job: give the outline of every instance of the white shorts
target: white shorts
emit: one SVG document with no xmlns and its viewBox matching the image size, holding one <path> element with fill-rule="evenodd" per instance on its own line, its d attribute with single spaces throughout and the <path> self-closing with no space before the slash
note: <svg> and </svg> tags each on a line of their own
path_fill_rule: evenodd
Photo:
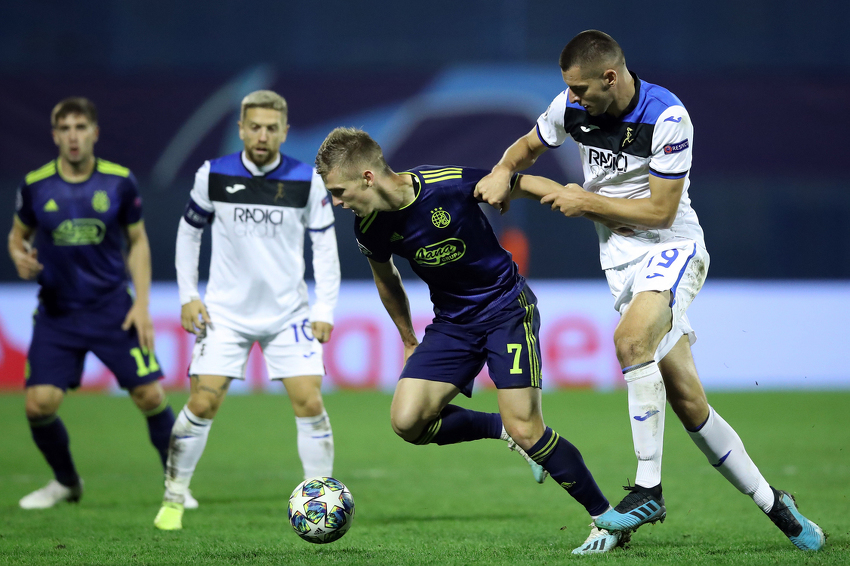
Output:
<svg viewBox="0 0 850 566">
<path fill-rule="evenodd" d="M 610 289 L 615 299 L 614 307 L 620 314 L 624 314 L 634 296 L 643 291 L 671 291 L 671 305 L 673 322 L 671 331 L 663 338 L 655 353 L 656 363 L 665 357 L 683 335 L 687 335 L 692 345 L 697 339 L 687 317 L 686 311 L 704 284 L 709 266 L 709 256 L 706 250 L 693 240 L 679 240 L 656 245 L 640 258 L 628 264 L 605 270 Z"/>
<path fill-rule="evenodd" d="M 313 337 L 310 323 L 306 313 L 302 313 L 288 321 L 282 332 L 270 335 L 255 335 L 245 334 L 221 324 L 215 324 L 207 327 L 206 333 L 196 339 L 189 371 L 190 375 L 213 375 L 244 379 L 250 351 L 254 343 L 258 342 L 262 350 L 268 373 L 270 379 L 281 379 L 290 377 L 320 375 L 325 374 L 322 356 L 322 345 Z"/>
</svg>

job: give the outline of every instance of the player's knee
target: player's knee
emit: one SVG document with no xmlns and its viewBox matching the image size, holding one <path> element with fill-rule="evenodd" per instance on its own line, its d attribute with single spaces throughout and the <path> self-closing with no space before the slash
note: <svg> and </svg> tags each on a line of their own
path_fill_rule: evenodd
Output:
<svg viewBox="0 0 850 566">
<path fill-rule="evenodd" d="M 507 419 L 503 418 L 503 425 L 508 435 L 521 447 L 525 450 L 529 449 L 542 437 L 545 430 L 545 426 L 542 421 L 532 420 L 527 420 Z"/>
<path fill-rule="evenodd" d="M 158 382 L 151 384 L 147 384 L 134 388 L 130 393 L 132 400 L 141 411 L 152 411 L 161 405 L 165 397 L 164 392 Z"/>
<path fill-rule="evenodd" d="M 320 393 L 318 391 L 312 394 L 297 398 L 291 398 L 294 412 L 298 416 L 316 416 L 321 415 L 324 410 L 323 401 Z"/>
<path fill-rule="evenodd" d="M 618 329 L 615 333 L 614 337 L 615 349 L 617 357 L 622 366 L 625 367 L 646 361 L 651 360 L 655 352 L 650 350 L 649 341 L 644 337 Z"/>
<path fill-rule="evenodd" d="M 37 398 L 27 398 L 25 405 L 25 413 L 28 420 L 39 419 L 53 415 L 58 409 L 59 403 L 47 398 Z"/>
<path fill-rule="evenodd" d="M 413 443 L 421 434 L 423 428 L 423 424 L 422 420 L 409 413 L 403 414 L 394 412 L 391 416 L 391 425 L 395 433 L 401 438 L 407 442 Z"/>
<path fill-rule="evenodd" d="M 206 395 L 193 393 L 186 404 L 191 413 L 198 417 L 208 419 L 214 418 L 221 404 L 219 399 Z"/>
</svg>

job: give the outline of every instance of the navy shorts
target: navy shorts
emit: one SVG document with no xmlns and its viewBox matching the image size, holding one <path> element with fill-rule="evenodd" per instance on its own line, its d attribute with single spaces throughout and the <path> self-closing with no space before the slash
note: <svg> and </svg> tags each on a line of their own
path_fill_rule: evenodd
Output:
<svg viewBox="0 0 850 566">
<path fill-rule="evenodd" d="M 134 326 L 127 331 L 122 330 L 121 326 L 133 302 L 132 298 L 127 292 L 117 293 L 107 306 L 89 310 L 81 309 L 62 314 L 48 315 L 41 306 L 34 315 L 32 339 L 28 354 L 27 364 L 26 387 L 38 385 L 52 385 L 63 390 L 74 389 L 80 386 L 85 356 L 89 351 L 93 352 L 115 376 L 120 386 L 128 390 L 162 378 L 162 371 L 154 354 L 142 349 Z"/>
<path fill-rule="evenodd" d="M 487 322 L 468 324 L 434 322 L 426 327 L 424 338 L 407 362 L 399 378 L 415 378 L 450 383 L 459 388 L 464 395 L 471 397 L 474 379 L 486 363 L 492 380 L 498 389 L 533 387 L 541 388 L 541 370 L 539 338 L 540 319 L 535 296 L 526 284 L 520 295 Z"/>
</svg>

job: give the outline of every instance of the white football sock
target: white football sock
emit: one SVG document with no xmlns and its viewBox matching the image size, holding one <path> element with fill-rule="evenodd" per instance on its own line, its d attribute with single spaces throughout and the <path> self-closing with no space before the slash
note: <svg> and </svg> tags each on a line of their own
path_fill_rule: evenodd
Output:
<svg viewBox="0 0 850 566">
<path fill-rule="evenodd" d="M 332 429 L 327 413 L 323 410 L 321 415 L 309 417 L 295 417 L 297 432 L 297 442 L 299 455 L 302 463 L 305 479 L 318 476 L 332 476 L 334 456 L 334 445 Z"/>
<path fill-rule="evenodd" d="M 165 482 L 166 491 L 164 499 L 182 504 L 196 466 L 204 450 L 213 420 L 197 417 L 185 405 L 178 415 L 173 426 L 166 467 Z"/>
<path fill-rule="evenodd" d="M 731 483 L 741 492 L 752 497 L 756 504 L 765 512 L 769 512 L 774 502 L 773 491 L 749 456 L 740 438 L 734 429 L 710 406 L 709 418 L 697 431 L 688 431 L 689 435 L 702 452 L 707 456 L 709 462 Z"/>
<path fill-rule="evenodd" d="M 632 431 L 634 447 L 638 462 L 635 484 L 649 488 L 657 486 L 661 481 L 661 471 L 666 402 L 666 389 L 657 363 L 653 361 L 627 370 L 624 374 L 628 391 L 629 414 Z"/>
</svg>

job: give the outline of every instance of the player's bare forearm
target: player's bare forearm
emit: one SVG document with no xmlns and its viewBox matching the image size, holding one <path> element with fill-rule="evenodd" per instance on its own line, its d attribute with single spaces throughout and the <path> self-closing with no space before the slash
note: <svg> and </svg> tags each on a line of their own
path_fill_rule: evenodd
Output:
<svg viewBox="0 0 850 566">
<path fill-rule="evenodd" d="M 37 257 L 37 250 L 30 247 L 30 243 L 34 234 L 34 229 L 23 224 L 16 215 L 13 220 L 13 224 L 8 237 L 8 252 L 15 266 L 19 276 L 25 280 L 32 280 L 36 278 L 43 269 L 43 265 L 38 262 Z"/>
<path fill-rule="evenodd" d="M 574 217 L 588 215 L 605 220 L 610 224 L 650 229 L 660 229 L 669 228 L 675 219 L 684 184 L 684 179 L 670 180 L 650 176 L 651 197 L 647 198 L 629 199 L 608 197 L 585 191 L 577 184 L 569 184 L 541 199 L 542 203 L 551 205 L 553 210 L 559 210 L 567 216 Z"/>
<path fill-rule="evenodd" d="M 376 287 L 385 309 L 396 326 L 402 340 L 406 347 L 415 347 L 418 343 L 413 327 L 408 298 L 404 289 L 400 275 L 392 262 L 381 263 L 370 260 Z"/>
<path fill-rule="evenodd" d="M 149 304 L 151 281 L 151 256 L 149 242 L 143 224 L 140 222 L 127 228 L 128 240 L 128 246 L 127 267 L 132 280 L 136 296 L 136 301 L 147 308 Z"/>
<path fill-rule="evenodd" d="M 490 174 L 481 179 L 476 186 L 474 193 L 475 197 L 505 213 L 509 209 L 511 200 L 518 197 L 512 196 L 510 182 L 512 175 L 531 166 L 536 160 L 547 148 L 538 138 L 534 129 L 511 145 L 505 152 L 500 160 L 493 168 Z"/>
<path fill-rule="evenodd" d="M 500 160 L 494 167 L 494 172 L 498 167 L 507 171 L 509 176 L 519 171 L 522 171 L 532 166 L 536 161 L 538 157 L 548 149 L 538 138 L 535 127 L 530 132 L 513 143 L 505 152 Z"/>
<path fill-rule="evenodd" d="M 520 175 L 511 196 L 512 200 L 519 198 L 530 198 L 538 200 L 564 187 L 560 183 L 544 177 L 529 175 Z"/>
</svg>

